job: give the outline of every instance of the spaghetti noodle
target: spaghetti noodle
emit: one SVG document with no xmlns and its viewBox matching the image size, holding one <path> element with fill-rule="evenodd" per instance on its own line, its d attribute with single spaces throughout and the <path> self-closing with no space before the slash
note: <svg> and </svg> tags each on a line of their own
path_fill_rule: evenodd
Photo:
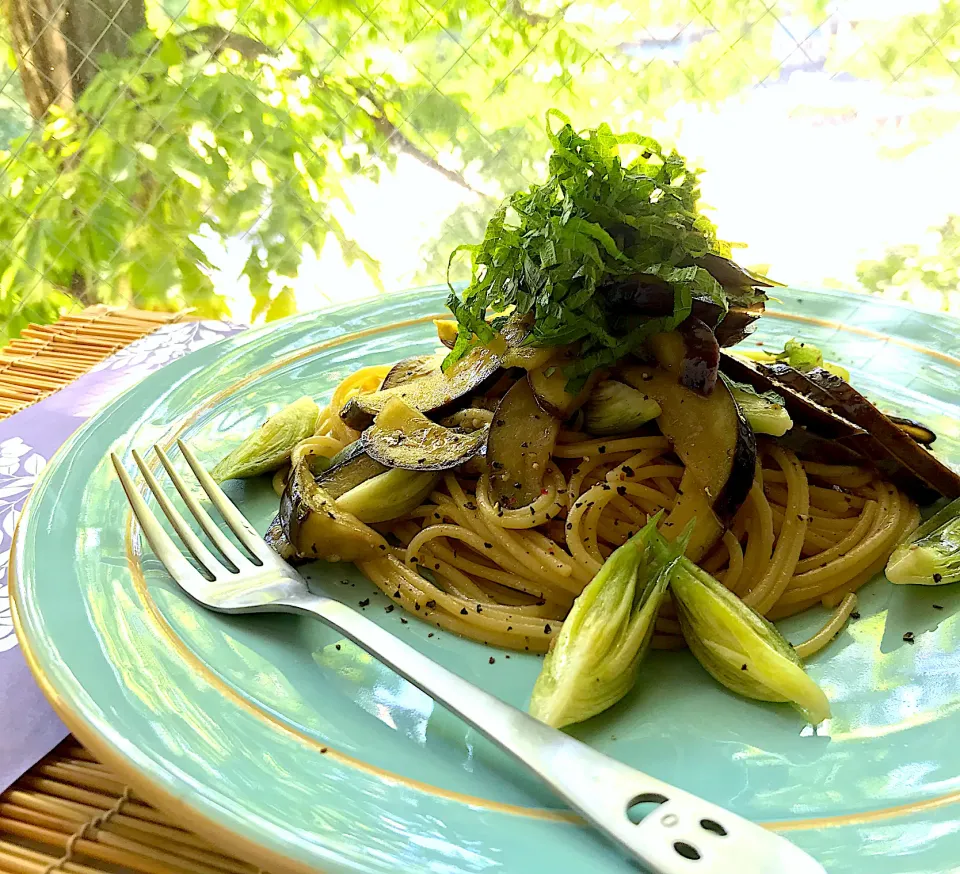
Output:
<svg viewBox="0 0 960 874">
<path fill-rule="evenodd" d="M 488 475 L 481 465 L 446 472 L 426 501 L 402 518 L 373 525 L 392 544 L 381 556 L 357 562 L 359 568 L 383 593 L 412 614 L 438 627 L 482 642 L 516 650 L 546 652 L 573 602 L 611 553 L 659 511 L 673 508 L 684 469 L 663 436 L 644 434 L 603 440 L 578 432 L 563 431 L 544 474 L 542 493 L 529 505 L 516 510 L 496 504 Z M 805 657 L 822 648 L 840 630 L 856 604 L 854 593 L 881 568 L 900 539 L 918 523 L 918 509 L 906 496 L 867 467 L 809 462 L 769 438 L 760 443 L 754 480 L 748 497 L 717 544 L 700 564 L 759 613 L 773 620 L 787 617 L 819 604 L 837 610 L 823 629 L 798 648 Z M 377 389 L 388 368 L 368 366 L 341 382 L 320 418 L 315 435 L 294 449 L 294 462 L 307 455 L 330 455 L 360 437 L 338 415 L 350 397 Z M 679 624 L 668 600 L 657 622 L 654 645 L 665 649 L 684 646 Z M 275 489 L 283 490 L 284 473 L 274 479 Z"/>
</svg>

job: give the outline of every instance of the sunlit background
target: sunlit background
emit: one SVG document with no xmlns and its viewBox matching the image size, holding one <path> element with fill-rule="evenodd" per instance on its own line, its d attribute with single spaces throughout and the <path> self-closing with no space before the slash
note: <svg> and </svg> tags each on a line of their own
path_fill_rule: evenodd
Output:
<svg viewBox="0 0 960 874">
<path fill-rule="evenodd" d="M 736 258 L 794 286 L 841 288 L 905 300 L 924 309 L 960 311 L 960 0 L 738 0 L 597 2 L 542 0 L 257 0 L 26 0 L 5 5 L 1 32 L 7 62 L 0 102 L 0 323 L 4 340 L 32 321 L 51 321 L 64 311 L 102 302 L 258 321 L 446 279 L 448 254 L 457 243 L 476 241 L 499 198 L 544 176 L 544 112 L 557 106 L 580 128 L 599 124 L 653 134 L 702 168 L 703 199 L 723 238 L 744 244 Z"/>
</svg>

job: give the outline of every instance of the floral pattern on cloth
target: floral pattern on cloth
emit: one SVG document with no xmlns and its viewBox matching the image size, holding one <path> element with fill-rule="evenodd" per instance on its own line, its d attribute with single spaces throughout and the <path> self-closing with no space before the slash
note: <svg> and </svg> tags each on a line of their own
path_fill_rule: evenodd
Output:
<svg viewBox="0 0 960 874">
<path fill-rule="evenodd" d="M 17 639 L 13 629 L 7 575 L 12 537 L 23 503 L 47 460 L 19 437 L 13 437 L 0 441 L 0 653 L 17 646 Z"/>
<path fill-rule="evenodd" d="M 62 443 L 81 422 L 126 388 L 162 366 L 205 346 L 239 332 L 244 326 L 224 321 L 208 320 L 166 324 L 115 353 L 65 389 L 27 410 L 31 418 L 45 406 L 52 412 L 62 412 L 66 408 L 76 417 L 70 429 L 59 435 L 55 445 Z M 2 423 L 3 434 L 0 438 L 0 653 L 13 649 L 18 643 L 13 628 L 7 574 L 13 533 L 22 507 L 37 478 L 56 446 L 52 446 L 46 457 L 31 446 L 37 434 L 36 424 L 20 431 L 21 436 L 8 436 L 16 422 L 25 420 L 22 413 Z M 50 434 L 46 434 L 43 442 L 49 443 Z"/>
<path fill-rule="evenodd" d="M 196 349 L 236 333 L 242 326 L 225 321 L 196 321 L 170 324 L 119 350 L 113 355 L 93 368 L 90 373 L 106 370 L 142 369 L 149 372 Z"/>
</svg>

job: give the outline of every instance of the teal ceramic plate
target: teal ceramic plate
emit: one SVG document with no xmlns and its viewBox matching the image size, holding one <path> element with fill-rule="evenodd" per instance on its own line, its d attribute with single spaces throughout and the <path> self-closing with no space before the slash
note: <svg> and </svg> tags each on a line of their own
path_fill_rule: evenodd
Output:
<svg viewBox="0 0 960 874">
<path fill-rule="evenodd" d="M 142 542 L 106 456 L 113 449 L 130 464 L 130 450 L 185 437 L 210 464 L 270 413 L 304 393 L 325 399 L 343 377 L 361 364 L 384 363 L 435 347 L 431 316 L 443 310 L 443 291 L 428 289 L 333 312 L 303 316 L 205 348 L 149 377 L 81 429 L 48 466 L 21 521 L 13 567 L 16 616 L 23 649 L 50 698 L 75 733 L 142 793 L 227 849 L 273 870 L 450 874 L 547 871 L 557 874 L 635 870 L 491 745 L 405 682 L 314 620 L 280 616 L 229 618 L 204 612 L 184 598 Z M 864 589 L 859 619 L 809 665 L 833 703 L 834 719 L 815 732 L 786 707 L 745 702 L 715 685 L 686 653 L 654 653 L 629 699 L 575 731 L 588 742 L 621 760 L 785 833 L 836 874 L 916 874 L 960 869 L 960 629 L 958 587 L 896 589 L 880 579 Z M 866 298 L 833 293 L 782 290 L 754 339 L 776 348 L 793 335 L 813 341 L 852 372 L 855 383 L 889 410 L 919 418 L 937 430 L 940 457 L 960 462 L 960 343 L 957 323 Z M 493 651 L 384 609 L 386 600 L 351 567 L 326 565 L 308 570 L 313 585 L 355 606 L 370 598 L 367 615 L 466 678 L 523 708 L 541 659 Z M 232 496 L 262 531 L 278 505 L 265 481 L 235 487 Z M 802 638 L 822 617 L 807 615 L 785 625 L 789 637 Z"/>
</svg>

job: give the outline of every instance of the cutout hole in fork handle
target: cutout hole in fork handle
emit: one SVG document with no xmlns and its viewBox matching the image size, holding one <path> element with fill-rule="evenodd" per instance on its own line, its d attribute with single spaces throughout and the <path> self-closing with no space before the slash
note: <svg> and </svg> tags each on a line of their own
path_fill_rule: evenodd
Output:
<svg viewBox="0 0 960 874">
<path fill-rule="evenodd" d="M 678 841 L 673 844 L 674 850 L 681 856 L 692 861 L 697 861 L 701 859 L 701 854 L 694 846 L 682 841 Z"/>
<path fill-rule="evenodd" d="M 645 793 L 635 797 L 627 806 L 626 813 L 627 816 L 633 824 L 638 824 L 655 810 L 669 799 L 660 793 Z"/>
</svg>

